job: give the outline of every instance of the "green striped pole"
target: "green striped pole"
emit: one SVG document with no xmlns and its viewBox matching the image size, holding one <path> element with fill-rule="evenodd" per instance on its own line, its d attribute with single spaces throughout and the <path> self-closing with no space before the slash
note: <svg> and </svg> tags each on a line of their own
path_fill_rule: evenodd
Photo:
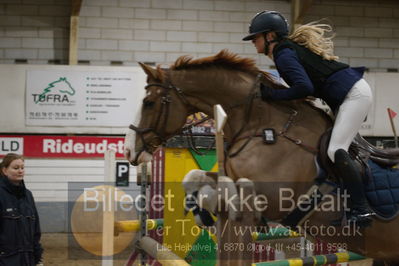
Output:
<svg viewBox="0 0 399 266">
<path fill-rule="evenodd" d="M 302 236 L 300 234 L 296 232 L 283 227 L 274 227 L 276 228 L 272 228 L 266 233 L 262 233 L 254 232 L 252 235 L 253 240 L 256 241 L 270 240 L 286 238 L 293 238 Z"/>
<path fill-rule="evenodd" d="M 252 240 L 255 241 L 260 241 L 271 240 L 289 238 L 293 238 L 300 237 L 302 236 L 298 233 L 289 229 L 281 227 L 277 227 L 275 228 L 271 228 L 268 233 L 264 233 L 254 232 L 252 234 Z M 215 235 L 208 231 L 208 232 L 212 238 L 216 237 Z"/>
<path fill-rule="evenodd" d="M 253 263 L 252 266 L 306 266 L 319 265 L 332 264 L 360 260 L 367 259 L 362 256 L 352 252 L 340 252 L 338 253 L 329 254 L 323 255 L 319 255 L 303 258 L 299 258 L 283 260 L 274 261 L 266 262 Z"/>
</svg>

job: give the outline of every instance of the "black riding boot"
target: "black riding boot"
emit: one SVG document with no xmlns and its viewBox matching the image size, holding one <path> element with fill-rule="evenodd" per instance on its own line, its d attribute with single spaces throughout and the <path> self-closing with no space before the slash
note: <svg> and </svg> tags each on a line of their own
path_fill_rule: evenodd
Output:
<svg viewBox="0 0 399 266">
<path fill-rule="evenodd" d="M 369 208 L 366 198 L 364 187 L 360 174 L 353 161 L 345 150 L 341 149 L 336 151 L 335 156 L 335 166 L 338 172 L 340 178 L 342 178 L 344 185 L 344 187 L 348 192 L 350 196 L 350 211 L 348 215 L 348 223 L 355 223 L 358 225 L 363 227 L 371 225 L 372 220 L 372 216 L 375 215 Z"/>
</svg>

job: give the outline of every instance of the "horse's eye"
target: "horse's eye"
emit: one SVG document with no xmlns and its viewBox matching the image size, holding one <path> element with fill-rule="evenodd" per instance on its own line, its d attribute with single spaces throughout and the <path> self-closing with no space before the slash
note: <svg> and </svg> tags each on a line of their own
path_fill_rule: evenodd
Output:
<svg viewBox="0 0 399 266">
<path fill-rule="evenodd" d="M 154 101 L 152 101 L 148 99 L 144 99 L 143 102 L 143 106 L 148 108 L 153 106 L 154 105 Z"/>
</svg>

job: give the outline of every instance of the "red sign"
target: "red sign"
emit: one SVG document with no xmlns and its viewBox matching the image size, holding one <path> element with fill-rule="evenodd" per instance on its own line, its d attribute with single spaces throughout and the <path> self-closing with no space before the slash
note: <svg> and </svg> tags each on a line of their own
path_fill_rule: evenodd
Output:
<svg viewBox="0 0 399 266">
<path fill-rule="evenodd" d="M 42 135 L 16 135 L 12 136 L 8 135 L 0 135 L 0 156 L 3 156 L 9 152 L 21 154 L 26 157 L 39 158 L 103 158 L 106 150 L 111 149 L 116 150 L 116 157 L 123 157 L 124 138 L 122 137 L 85 136 L 60 136 L 54 135 L 50 136 Z"/>
</svg>

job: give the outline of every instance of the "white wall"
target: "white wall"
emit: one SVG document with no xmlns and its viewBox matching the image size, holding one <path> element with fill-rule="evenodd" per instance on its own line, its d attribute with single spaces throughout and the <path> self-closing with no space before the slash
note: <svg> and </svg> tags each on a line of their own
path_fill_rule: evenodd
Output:
<svg viewBox="0 0 399 266">
<path fill-rule="evenodd" d="M 375 104 L 373 112 L 374 115 L 373 122 L 374 125 L 372 133 L 369 135 L 376 136 L 393 136 L 393 134 L 388 116 L 387 109 L 388 107 L 392 109 L 399 114 L 399 74 L 393 73 L 374 73 L 374 78 L 375 82 L 374 85 L 375 91 L 374 89 Z M 394 122 L 396 126 L 396 131 L 399 132 L 399 115 L 394 118 Z"/>
<path fill-rule="evenodd" d="M 389 137 L 393 136 L 393 133 L 388 115 L 387 108 L 390 108 L 399 113 L 398 89 L 399 79 L 399 73 L 377 73 L 373 72 L 371 73 L 366 73 L 364 77 L 371 86 L 373 94 L 373 103 L 367 119 L 363 124 L 359 134 L 366 136 L 385 136 Z M 399 127 L 399 116 L 393 119 L 397 127 Z"/>
<path fill-rule="evenodd" d="M 74 183 L 80 183 L 87 184 L 88 188 L 104 184 L 104 160 L 100 159 L 95 160 L 63 159 L 26 159 L 25 162 L 26 172 L 24 180 L 27 188 L 31 190 L 37 202 L 68 202 L 68 187 L 74 189 Z M 129 189 L 136 188 L 135 182 L 137 178 L 136 167 L 130 167 L 130 175 L 129 180 L 131 185 Z"/>
<path fill-rule="evenodd" d="M 27 188 L 31 190 L 33 194 L 39 214 L 41 227 L 42 232 L 69 232 L 70 228 L 70 224 L 69 219 L 71 212 L 75 205 L 77 198 L 83 194 L 84 189 L 92 189 L 97 186 L 104 185 L 104 160 L 100 159 L 89 160 L 65 159 L 25 159 L 26 172 L 24 180 Z M 140 192 L 139 188 L 136 184 L 137 173 L 135 167 L 130 167 L 129 187 L 117 187 L 121 190 L 132 197 L 132 199 L 136 199 Z M 134 216 L 136 214 L 132 211 L 130 215 Z M 123 212 L 124 216 L 130 212 Z M 93 198 L 87 201 L 92 202 Z"/>
<path fill-rule="evenodd" d="M 172 63 L 179 55 L 190 54 L 196 57 L 206 56 L 227 48 L 239 54 L 257 59 L 260 67 L 267 68 L 274 64 L 263 55 L 257 55 L 252 44 L 241 40 L 247 31 L 249 22 L 255 13 L 264 10 L 278 10 L 290 20 L 290 1 L 284 0 L 109 0 L 83 0 L 79 21 L 79 41 L 78 60 L 88 60 L 90 65 L 108 65 L 113 61 L 118 61 L 126 65 L 136 65 L 138 61 L 161 63 Z M 325 18 L 333 25 L 336 32 L 335 46 L 337 55 L 344 61 L 354 66 L 365 66 L 374 71 L 385 71 L 389 68 L 399 68 L 399 7 L 396 0 L 367 0 L 363 1 L 319 0 L 313 2 L 304 19 L 304 23 Z M 68 52 L 70 0 L 1 0 L 0 5 L 0 63 L 14 63 L 15 59 L 27 59 L 28 64 L 46 64 L 52 60 L 60 60 L 64 65 L 68 60 Z"/>
<path fill-rule="evenodd" d="M 138 67 L 82 66 L 64 66 L 42 65 L 0 65 L 0 82 L 1 80 L 0 99 L 1 112 L 0 121 L 0 132 L 5 133 L 60 133 L 64 134 L 68 133 L 73 134 L 117 134 L 124 135 L 128 126 L 134 120 L 144 94 L 144 87 L 146 76 L 142 69 Z M 136 79 L 138 83 L 136 87 L 135 95 L 137 95 L 131 103 L 132 109 L 130 113 L 126 113 L 126 116 L 115 118 L 126 120 L 126 126 L 122 127 L 84 127 L 40 126 L 25 126 L 25 113 L 26 74 L 28 70 L 59 70 L 87 71 L 115 72 L 121 71 L 132 73 Z"/>
<path fill-rule="evenodd" d="M 113 134 L 124 135 L 127 129 L 128 124 L 132 122 L 137 113 L 144 94 L 144 87 L 146 76 L 141 68 L 135 67 L 65 66 L 35 65 L 0 65 L 0 77 L 2 89 L 0 91 L 0 103 L 2 115 L 0 117 L 0 133 L 44 133 L 77 134 Z M 82 126 L 78 127 L 60 126 L 25 126 L 25 97 L 26 71 L 33 69 L 48 70 L 55 69 L 89 71 L 126 71 L 130 72 L 138 77 L 139 86 L 137 86 L 137 98 L 133 99 L 132 106 L 132 113 L 126 114 L 126 117 L 119 117 L 116 119 L 126 119 L 126 127 L 88 127 Z M 373 90 L 374 96 L 374 102 L 367 121 L 363 124 L 362 135 L 371 136 L 393 136 L 386 109 L 389 107 L 399 113 L 398 90 L 399 92 L 399 73 L 383 73 L 369 72 L 365 74 L 365 78 L 369 83 Z M 399 116 L 394 120 L 399 128 Z"/>
</svg>

